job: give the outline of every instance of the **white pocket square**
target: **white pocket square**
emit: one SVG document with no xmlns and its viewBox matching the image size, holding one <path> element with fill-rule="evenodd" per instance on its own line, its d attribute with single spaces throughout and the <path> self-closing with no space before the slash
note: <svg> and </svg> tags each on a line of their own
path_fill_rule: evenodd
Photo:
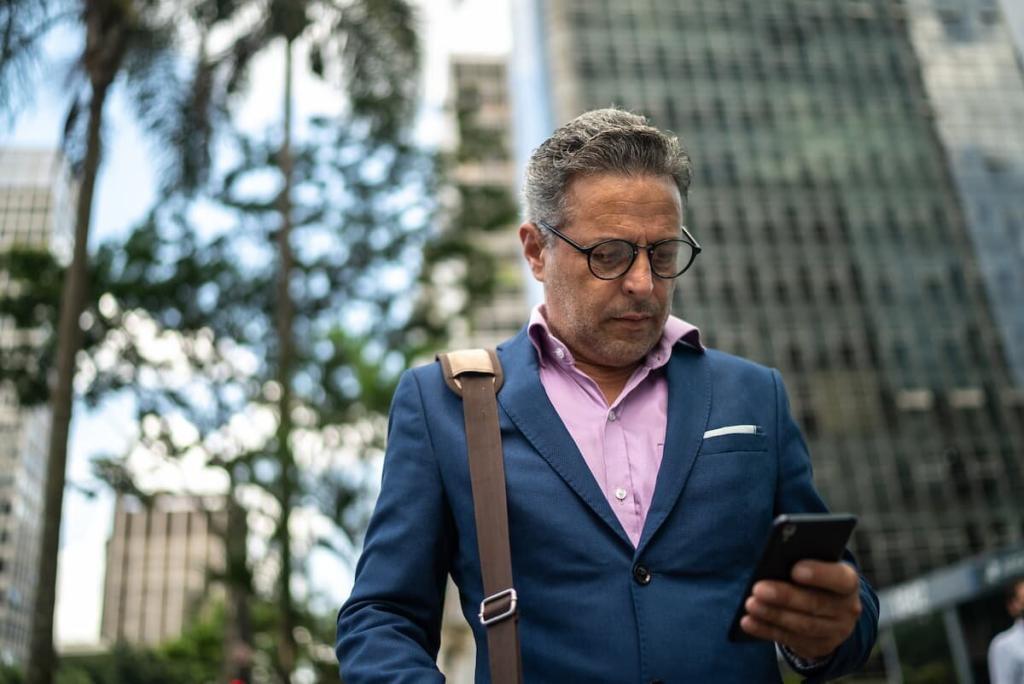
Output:
<svg viewBox="0 0 1024 684">
<path fill-rule="evenodd" d="M 757 425 L 730 425 L 706 431 L 703 436 L 704 439 L 734 434 L 753 434 L 758 435 L 763 434 L 762 428 Z"/>
</svg>

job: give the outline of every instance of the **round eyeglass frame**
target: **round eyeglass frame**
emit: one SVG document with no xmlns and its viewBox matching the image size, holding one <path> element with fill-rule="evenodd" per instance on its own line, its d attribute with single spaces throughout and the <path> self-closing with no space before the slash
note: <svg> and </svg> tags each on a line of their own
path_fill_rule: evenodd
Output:
<svg viewBox="0 0 1024 684">
<path fill-rule="evenodd" d="M 538 220 L 535 224 L 554 234 L 587 257 L 588 268 L 594 277 L 603 280 L 616 280 L 626 275 L 632 267 L 640 251 L 646 251 L 652 275 L 662 279 L 673 279 L 678 277 L 689 269 L 702 249 L 685 226 L 680 226 L 683 234 L 683 238 L 670 238 L 657 241 L 648 245 L 641 245 L 627 240 L 616 238 L 601 241 L 587 247 L 580 245 L 553 226 L 542 220 Z M 632 250 L 632 256 L 625 268 L 618 275 L 612 276 L 599 275 L 594 269 L 591 256 L 596 248 L 612 242 L 618 242 L 628 244 Z M 675 275 L 663 275 L 655 271 L 653 257 L 653 252 L 658 246 L 668 242 L 683 242 L 689 245 L 692 249 L 690 257 L 686 264 Z"/>
</svg>

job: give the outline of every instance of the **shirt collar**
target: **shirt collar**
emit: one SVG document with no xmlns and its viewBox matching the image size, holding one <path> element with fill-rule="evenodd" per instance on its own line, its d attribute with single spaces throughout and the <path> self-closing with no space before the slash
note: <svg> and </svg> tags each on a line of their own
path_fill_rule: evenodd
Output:
<svg viewBox="0 0 1024 684">
<path fill-rule="evenodd" d="M 670 314 L 666 321 L 661 338 L 648 353 L 642 363 L 650 369 L 654 369 L 664 366 L 670 358 L 672 349 L 677 343 L 686 345 L 702 353 L 705 348 L 701 342 L 699 328 Z M 568 347 L 552 333 L 546 319 L 546 308 L 544 304 L 538 304 L 533 308 L 528 324 L 528 335 L 538 354 L 539 360 L 542 366 L 550 362 L 564 362 L 574 366 L 574 360 Z"/>
</svg>

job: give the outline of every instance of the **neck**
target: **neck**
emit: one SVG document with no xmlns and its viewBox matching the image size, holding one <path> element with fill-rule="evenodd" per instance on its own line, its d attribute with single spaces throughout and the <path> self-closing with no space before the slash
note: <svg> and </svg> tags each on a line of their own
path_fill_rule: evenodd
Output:
<svg viewBox="0 0 1024 684">
<path fill-rule="evenodd" d="M 605 397 L 606 403 L 610 406 L 618 397 L 635 370 L 640 364 L 638 362 L 625 367 L 609 367 L 582 361 L 577 358 L 575 364 L 577 368 L 595 381 Z"/>
</svg>

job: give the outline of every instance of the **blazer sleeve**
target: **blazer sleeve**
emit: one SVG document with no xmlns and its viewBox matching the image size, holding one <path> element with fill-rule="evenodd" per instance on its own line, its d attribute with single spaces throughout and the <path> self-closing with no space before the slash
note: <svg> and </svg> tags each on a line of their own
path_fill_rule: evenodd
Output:
<svg viewBox="0 0 1024 684">
<path fill-rule="evenodd" d="M 791 414 L 787 394 L 779 372 L 773 369 L 772 374 L 775 387 L 777 452 L 779 460 L 779 480 L 777 490 L 776 511 L 780 513 L 789 512 L 825 512 L 827 508 L 814 486 L 810 457 L 806 444 L 798 427 Z M 849 673 L 862 666 L 869 656 L 876 639 L 879 608 L 877 596 L 861 573 L 860 578 L 860 595 L 862 612 L 852 634 L 835 652 L 828 662 L 812 672 L 803 672 L 811 684 L 828 681 Z M 859 569 L 853 556 L 848 550 L 844 552 L 844 560 Z"/>
<path fill-rule="evenodd" d="M 444 682 L 444 678 L 436 666 L 446 578 L 449 569 L 453 522 L 446 500 L 425 414 L 421 388 L 414 371 L 407 371 L 400 381 L 392 403 L 380 494 L 368 527 L 364 549 L 357 564 L 353 591 L 338 614 L 336 648 L 342 680 L 347 684 Z"/>
</svg>

